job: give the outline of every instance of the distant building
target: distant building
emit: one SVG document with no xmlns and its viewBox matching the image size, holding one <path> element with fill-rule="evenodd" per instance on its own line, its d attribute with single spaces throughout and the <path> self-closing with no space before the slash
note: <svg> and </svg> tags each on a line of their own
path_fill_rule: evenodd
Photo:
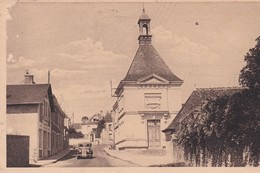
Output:
<svg viewBox="0 0 260 173">
<path fill-rule="evenodd" d="M 112 145 L 113 143 L 113 123 L 112 116 L 110 112 L 107 112 L 107 113 L 104 118 L 104 122 L 105 124 L 103 131 L 102 129 L 101 138 L 102 144 L 108 144 Z"/>
<path fill-rule="evenodd" d="M 96 114 L 94 115 L 85 122 L 81 124 L 82 132 L 84 136 L 84 139 L 89 142 L 96 143 L 100 142 L 99 141 L 99 139 L 96 139 L 96 134 L 98 123 L 103 117 L 99 114 Z"/>
<path fill-rule="evenodd" d="M 115 114 L 115 145 L 117 149 L 132 148 L 166 148 L 165 140 L 165 136 L 162 130 L 166 128 L 181 108 L 181 86 L 184 81 L 175 75 L 163 60 L 153 46 L 151 42 L 152 38 L 150 31 L 150 22 L 151 20 L 144 9 L 138 21 L 140 34 L 138 38 L 139 42 L 139 46 L 131 65 L 124 79 L 119 84 L 115 92 L 117 99 L 113 107 Z"/>
<path fill-rule="evenodd" d="M 57 129 L 53 131 L 60 131 L 63 135 L 64 125 L 63 114 L 61 115 L 62 111 L 58 105 L 57 101 L 53 96 L 51 86 L 50 84 L 35 84 L 32 74 L 31 76 L 27 70 L 25 77 L 24 84 L 16 85 L 7 85 L 7 115 L 6 119 L 7 127 L 7 134 L 18 135 L 24 135 L 29 136 L 30 141 L 29 143 L 30 148 L 29 149 L 30 163 L 33 163 L 40 159 L 49 157 L 53 154 L 52 149 L 52 129 L 57 128 Z M 58 116 L 58 120 L 56 123 L 56 116 Z M 51 122 L 53 118 L 54 122 Z"/>
<path fill-rule="evenodd" d="M 183 150 L 177 143 L 176 133 L 180 130 L 181 121 L 191 114 L 194 110 L 199 109 L 206 103 L 210 100 L 211 100 L 220 96 L 228 96 L 234 94 L 243 90 L 242 88 L 230 88 L 226 87 L 228 88 L 212 88 L 198 89 L 192 92 L 192 93 L 183 106 L 177 115 L 173 120 L 168 127 L 163 130 L 163 131 L 166 135 L 167 141 L 173 142 L 172 143 L 172 145 L 173 151 L 172 151 L 174 162 L 180 162 L 184 160 L 183 154 L 184 154 Z"/>
</svg>

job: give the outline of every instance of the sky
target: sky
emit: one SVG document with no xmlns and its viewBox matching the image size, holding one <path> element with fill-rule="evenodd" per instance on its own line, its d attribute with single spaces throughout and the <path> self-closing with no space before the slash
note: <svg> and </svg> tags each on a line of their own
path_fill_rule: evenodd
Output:
<svg viewBox="0 0 260 173">
<path fill-rule="evenodd" d="M 138 48 L 138 19 L 142 12 L 143 3 L 37 3 L 21 3 L 17 2 L 10 10 L 10 18 L 7 22 L 7 55 L 6 59 L 7 77 L 7 84 L 21 84 L 23 80 L 26 69 L 33 75 L 36 83 L 47 83 L 47 74 L 50 69 L 52 90 L 66 114 L 70 116 L 74 113 L 74 122 L 80 122 L 82 116 L 90 116 L 101 111 L 105 112 L 110 110 L 115 101 L 111 96 L 110 80 L 114 89 L 125 76 Z M 260 34 L 260 3 L 180 3 L 168 2 L 166 3 L 145 3 L 144 7 L 151 20 L 152 43 L 163 59 L 177 76 L 184 80 L 182 87 L 182 101 L 185 102 L 193 90 L 197 88 L 222 87 L 230 87 L 239 86 L 238 80 L 240 71 L 245 65 L 244 55 L 256 44 L 255 40 Z"/>
</svg>

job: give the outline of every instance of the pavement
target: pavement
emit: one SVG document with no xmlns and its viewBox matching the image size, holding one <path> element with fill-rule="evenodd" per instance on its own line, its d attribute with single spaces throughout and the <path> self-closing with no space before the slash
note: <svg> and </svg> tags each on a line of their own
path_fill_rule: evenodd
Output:
<svg viewBox="0 0 260 173">
<path fill-rule="evenodd" d="M 46 158 L 39 160 L 35 163 L 33 163 L 33 166 L 37 166 L 41 167 L 39 166 L 44 166 L 49 164 L 57 162 L 57 161 L 65 156 L 70 152 L 70 148 L 68 148 L 54 155 L 47 158 Z"/>
<path fill-rule="evenodd" d="M 171 155 L 166 153 L 167 152 L 163 149 L 130 149 L 124 150 L 118 151 L 120 150 L 115 150 L 107 148 L 104 148 L 104 150 L 109 156 L 129 162 L 135 164 L 139 166 L 146 167 L 150 166 L 171 164 L 173 161 L 173 159 Z"/>
</svg>

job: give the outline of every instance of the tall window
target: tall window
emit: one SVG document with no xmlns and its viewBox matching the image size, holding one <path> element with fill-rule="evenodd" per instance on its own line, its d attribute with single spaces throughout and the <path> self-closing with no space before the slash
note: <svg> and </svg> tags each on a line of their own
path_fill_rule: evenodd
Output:
<svg viewBox="0 0 260 173">
<path fill-rule="evenodd" d="M 42 131 L 43 130 L 39 129 L 39 148 L 42 148 Z"/>
</svg>

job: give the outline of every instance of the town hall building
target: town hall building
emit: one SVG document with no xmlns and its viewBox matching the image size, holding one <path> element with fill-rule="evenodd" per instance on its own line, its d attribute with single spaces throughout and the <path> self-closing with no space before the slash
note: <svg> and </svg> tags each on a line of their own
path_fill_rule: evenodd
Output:
<svg viewBox="0 0 260 173">
<path fill-rule="evenodd" d="M 124 79 L 119 84 L 115 92 L 117 99 L 113 107 L 115 121 L 114 128 L 114 133 L 115 146 L 117 149 L 138 148 L 165 148 L 166 145 L 165 134 L 161 131 L 168 126 L 181 108 L 181 85 L 183 84 L 183 80 L 176 76 L 171 70 L 160 56 L 152 44 L 152 37 L 150 29 L 150 22 L 151 20 L 143 8 L 143 11 L 138 21 L 139 29 L 140 33 L 138 38 L 139 42 L 139 46 L 131 65 Z"/>
</svg>

